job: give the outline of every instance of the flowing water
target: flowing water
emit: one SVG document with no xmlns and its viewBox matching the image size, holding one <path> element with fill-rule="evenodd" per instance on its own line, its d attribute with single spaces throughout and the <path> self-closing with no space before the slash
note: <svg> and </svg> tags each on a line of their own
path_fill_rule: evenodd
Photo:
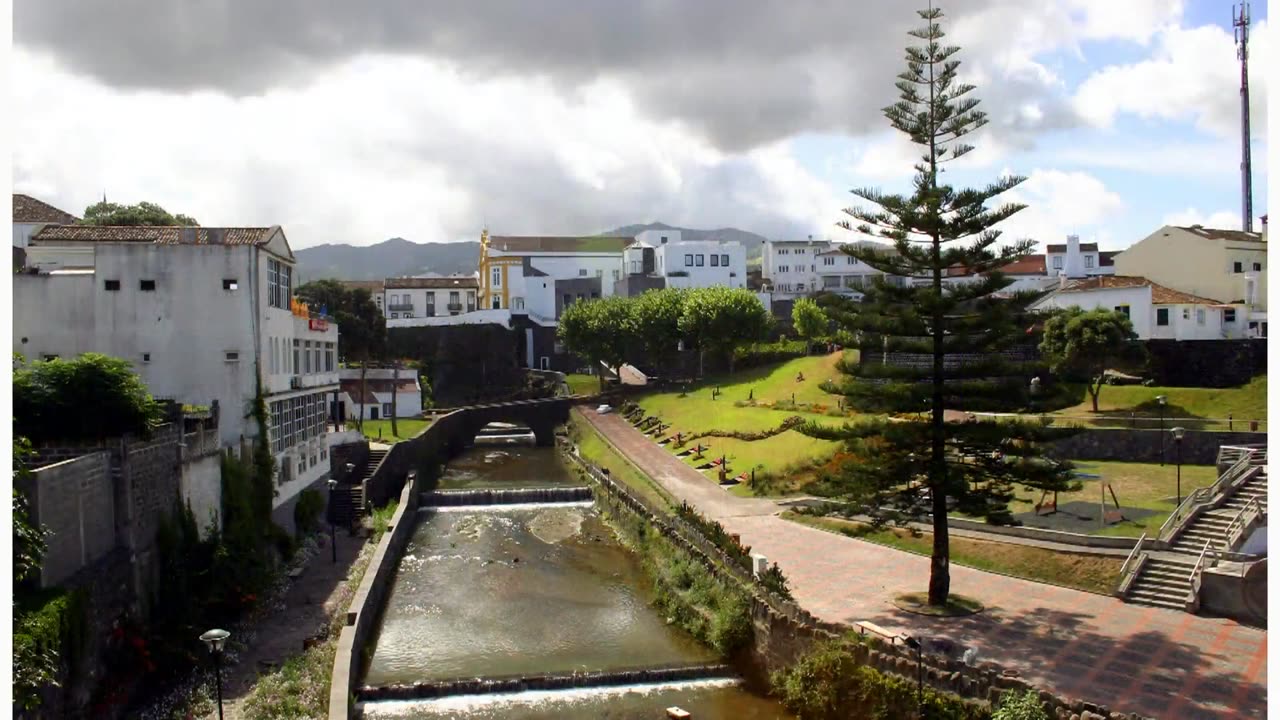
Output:
<svg viewBox="0 0 1280 720">
<path fill-rule="evenodd" d="M 659 615 L 651 606 L 652 594 L 638 558 L 624 548 L 588 502 L 423 508 L 398 569 L 363 685 L 381 687 L 466 678 L 491 678 L 694 665 L 717 662 L 715 654 Z M 663 708 L 678 705 L 700 718 L 786 718 L 777 704 L 748 693 L 732 678 L 649 684 L 455 696 L 426 700 L 365 702 L 366 718 L 620 718 L 663 717 Z M 440 490 L 563 487 L 580 484 L 551 449 L 486 441 L 449 463 Z"/>
</svg>

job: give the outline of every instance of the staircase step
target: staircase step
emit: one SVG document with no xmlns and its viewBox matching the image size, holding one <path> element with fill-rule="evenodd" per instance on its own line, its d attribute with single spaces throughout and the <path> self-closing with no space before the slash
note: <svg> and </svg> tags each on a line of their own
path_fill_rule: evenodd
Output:
<svg viewBox="0 0 1280 720">
<path fill-rule="evenodd" d="M 1157 592 L 1141 589 L 1130 590 L 1130 592 L 1127 597 L 1130 599 L 1151 602 L 1169 603 L 1180 607 L 1184 604 L 1183 600 L 1174 593 Z"/>
<path fill-rule="evenodd" d="M 1129 597 L 1125 599 L 1134 604 L 1150 606 L 1173 610 L 1178 610 L 1185 611 L 1186 607 L 1184 602 L 1180 602 L 1169 600 L 1150 598 Z"/>
</svg>

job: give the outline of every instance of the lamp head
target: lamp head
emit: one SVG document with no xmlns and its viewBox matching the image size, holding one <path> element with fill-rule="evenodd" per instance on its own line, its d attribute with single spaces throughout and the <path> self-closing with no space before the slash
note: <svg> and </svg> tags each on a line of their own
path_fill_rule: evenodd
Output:
<svg viewBox="0 0 1280 720">
<path fill-rule="evenodd" d="M 1186 430 L 1182 427 L 1175 427 L 1171 429 L 1171 430 L 1176 440 L 1181 441 L 1183 438 Z"/>
<path fill-rule="evenodd" d="M 1156 399 L 1159 405 L 1164 406 L 1167 402 L 1167 395 L 1160 395 L 1156 397 Z"/>
<path fill-rule="evenodd" d="M 228 631 L 214 628 L 202 634 L 199 639 L 206 644 L 211 653 L 218 653 L 222 651 L 225 643 L 231 634 Z"/>
<path fill-rule="evenodd" d="M 909 635 L 903 635 L 902 637 L 904 644 L 913 649 L 920 649 L 920 644 L 918 640 L 913 636 Z"/>
<path fill-rule="evenodd" d="M 338 481 L 334 478 L 330 477 L 327 482 L 328 487 L 331 491 L 336 489 L 338 485 Z"/>
</svg>

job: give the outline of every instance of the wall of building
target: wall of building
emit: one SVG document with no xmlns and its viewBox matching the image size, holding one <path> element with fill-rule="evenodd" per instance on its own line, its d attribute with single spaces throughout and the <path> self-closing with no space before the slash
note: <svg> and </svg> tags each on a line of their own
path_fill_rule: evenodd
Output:
<svg viewBox="0 0 1280 720">
<path fill-rule="evenodd" d="M 1135 332 L 1140 339 L 1150 339 L 1154 320 L 1154 315 L 1151 303 L 1151 287 L 1130 287 L 1121 288 L 1062 293 L 1049 296 L 1037 304 L 1037 308 L 1066 308 L 1077 306 L 1085 310 L 1102 309 L 1113 310 L 1119 306 L 1128 305 L 1130 318 Z"/>
<path fill-rule="evenodd" d="M 63 582 L 116 547 L 116 534 L 109 452 L 99 451 L 39 468 L 26 478 L 15 478 L 15 487 L 27 497 L 33 522 L 44 526 L 49 532 L 46 551 L 43 557 L 40 575 L 42 587 L 52 587 Z"/>
<path fill-rule="evenodd" d="M 687 241 L 676 245 L 668 244 L 657 247 L 655 253 L 659 273 L 666 276 L 668 286 L 678 288 L 697 288 L 717 286 L 746 288 L 746 271 L 745 248 L 739 243 L 726 243 L 710 241 Z M 672 273 L 686 273 L 682 277 Z M 717 264 L 712 266 L 713 255 Z M 697 264 L 698 259 L 702 261 L 702 266 Z M 722 262 L 727 258 L 728 264 Z"/>
<path fill-rule="evenodd" d="M 1267 267 L 1265 244 L 1241 243 L 1203 238 L 1175 227 L 1164 227 L 1131 246 L 1115 258 L 1116 273 L 1120 275 L 1138 275 L 1173 289 L 1224 302 L 1244 299 L 1241 274 L 1234 273 L 1233 261 L 1241 261 L 1246 271 L 1251 271 L 1253 262 L 1261 263 L 1264 274 Z M 1261 278 L 1257 300 L 1261 309 L 1266 308 L 1265 278 Z"/>
<path fill-rule="evenodd" d="M 580 277 L 582 278 L 559 279 L 554 281 L 555 301 L 554 317 L 558 319 L 563 313 L 566 307 L 565 300 L 567 294 L 571 302 L 605 297 L 601 279 L 596 277 Z M 610 295 L 612 295 L 612 287 L 610 287 Z"/>
<path fill-rule="evenodd" d="M 29 247 L 30 238 L 41 230 L 48 223 L 21 223 L 15 222 L 13 225 L 13 247 L 24 248 Z"/>
</svg>

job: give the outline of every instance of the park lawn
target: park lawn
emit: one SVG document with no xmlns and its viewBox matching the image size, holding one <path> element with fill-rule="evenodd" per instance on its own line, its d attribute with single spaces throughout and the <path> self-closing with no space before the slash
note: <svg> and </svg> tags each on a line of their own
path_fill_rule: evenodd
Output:
<svg viewBox="0 0 1280 720">
<path fill-rule="evenodd" d="M 398 418 L 396 422 L 399 435 L 394 437 L 392 433 L 391 420 L 385 419 L 371 420 L 367 419 L 363 421 L 363 435 L 371 440 L 390 444 L 402 440 L 413 438 L 423 431 L 430 421 L 417 418 Z"/>
<path fill-rule="evenodd" d="M 1069 553 L 1008 543 L 983 541 L 954 536 L 950 538 L 951 561 L 958 565 L 1104 594 L 1111 594 L 1117 586 L 1123 561 L 1119 557 Z M 926 556 L 931 555 L 932 539 L 931 533 L 923 533 L 914 538 L 908 529 L 888 528 L 876 531 L 864 524 L 838 518 L 820 517 L 787 511 L 782 514 L 783 518 L 820 529 Z M 922 586 L 928 578 L 921 578 Z"/>
<path fill-rule="evenodd" d="M 577 445 L 582 456 L 590 462 L 609 471 L 610 476 L 624 483 L 634 491 L 643 496 L 656 508 L 667 508 L 674 504 L 666 492 L 613 447 L 581 415 L 579 410 L 575 408 L 571 412 L 571 418 L 569 423 L 570 435 Z"/>
<path fill-rule="evenodd" d="M 753 468 L 759 473 L 770 473 L 775 475 L 800 474 L 815 462 L 821 462 L 831 457 L 840 446 L 840 442 L 811 438 L 792 429 L 764 440 L 746 441 L 733 438 L 711 437 L 702 438 L 694 443 L 710 447 L 702 460 L 695 460 L 692 455 L 683 459 L 687 464 L 696 467 L 723 456 L 727 458 L 731 477 L 745 472 L 749 474 Z M 718 481 L 718 469 L 703 472 L 711 480 Z M 787 489 L 796 489 L 786 485 Z"/>
<path fill-rule="evenodd" d="M 1265 423 L 1267 402 L 1267 378 L 1261 374 L 1241 387 L 1227 388 L 1146 387 L 1137 385 L 1121 386 L 1103 386 L 1099 396 L 1099 415 L 1114 416 L 1126 420 L 1131 412 L 1140 417 L 1160 417 L 1160 408 L 1155 398 L 1160 395 L 1168 397 L 1164 414 L 1171 426 L 1179 424 L 1192 428 L 1197 426 L 1196 419 L 1207 418 L 1224 420 L 1231 415 L 1236 430 L 1248 429 L 1248 420 L 1258 420 Z M 1081 389 L 1082 400 L 1079 404 L 1056 411 L 1056 415 L 1083 416 L 1093 415 L 1091 402 L 1086 393 Z M 1189 419 L 1193 422 L 1175 422 L 1173 418 Z M 1227 424 L 1221 423 L 1223 430 Z"/>
<path fill-rule="evenodd" d="M 1071 502 L 1083 502 L 1093 505 L 1088 512 L 1093 518 L 1092 522 L 1078 523 L 1079 527 L 1054 527 L 1067 531 L 1110 536 L 1139 537 L 1142 533 L 1155 534 L 1176 507 L 1177 467 L 1173 464 L 1079 461 L 1076 466 L 1080 472 L 1100 475 L 1102 480 L 1110 482 L 1120 503 L 1121 510 L 1132 508 L 1156 511 L 1155 515 L 1127 520 L 1103 528 L 1098 520 L 1102 493 L 1098 479 L 1082 478 L 1083 488 L 1078 492 L 1059 493 L 1058 502 L 1060 508 Z M 1183 465 L 1181 486 L 1183 498 L 1195 489 L 1213 484 L 1218 479 L 1215 466 Z M 1033 512 L 1035 503 L 1040 500 L 1042 492 L 1019 487 L 1009 509 L 1016 515 Z M 1113 503 L 1107 494 L 1108 508 Z"/>
<path fill-rule="evenodd" d="M 600 380 L 598 376 L 572 373 L 566 375 L 566 382 L 572 395 L 597 395 L 600 391 Z"/>
</svg>

